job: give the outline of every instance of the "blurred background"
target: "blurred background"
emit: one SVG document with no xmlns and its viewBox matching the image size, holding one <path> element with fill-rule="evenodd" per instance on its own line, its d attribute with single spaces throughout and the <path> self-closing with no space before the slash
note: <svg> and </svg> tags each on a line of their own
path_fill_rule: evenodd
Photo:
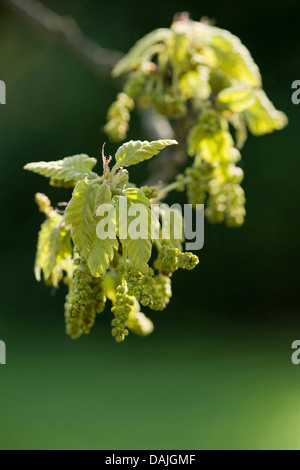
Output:
<svg viewBox="0 0 300 470">
<path fill-rule="evenodd" d="M 199 252 L 200 264 L 192 273 L 177 272 L 173 281 L 173 298 L 167 311 L 150 313 L 156 328 L 154 334 L 144 339 L 130 335 L 124 344 L 116 344 L 111 337 L 109 310 L 99 317 L 91 335 L 74 342 L 65 335 L 63 311 L 64 286 L 54 293 L 33 278 L 33 266 L 37 233 L 43 218 L 34 203 L 34 192 L 45 192 L 55 202 L 69 199 L 70 191 L 49 188 L 46 179 L 22 170 L 23 165 L 34 160 L 54 160 L 79 153 L 97 157 L 106 138 L 102 131 L 108 108 L 118 90 L 118 84 L 99 76 L 80 60 L 9 7 L 9 2 L 0 1 L 0 77 L 7 85 L 7 104 L 0 107 L 1 264 L 0 339 L 7 343 L 7 366 L 0 366 L 0 449 L 254 449 L 300 449 L 300 367 L 291 363 L 291 343 L 300 337 L 299 299 L 299 260 L 297 256 L 299 240 L 299 126 L 300 108 L 291 103 L 291 83 L 300 77 L 299 39 L 298 35 L 300 4 L 295 0 L 238 2 L 177 0 L 142 2 L 138 1 L 52 0 L 43 3 L 59 14 L 74 18 L 85 35 L 104 47 L 125 52 L 142 36 L 155 28 L 169 26 L 176 11 L 187 10 L 196 21 L 205 15 L 216 20 L 218 26 L 229 30 L 241 38 L 260 67 L 266 92 L 277 108 L 286 112 L 290 124 L 283 131 L 257 138 L 250 136 L 242 152 L 248 216 L 242 229 L 205 225 L 205 247 Z M 127 140 L 148 138 L 135 113 Z M 147 162 L 134 173 L 137 184 L 144 181 L 147 171 Z M 107 143 L 110 154 L 117 146 Z"/>
</svg>

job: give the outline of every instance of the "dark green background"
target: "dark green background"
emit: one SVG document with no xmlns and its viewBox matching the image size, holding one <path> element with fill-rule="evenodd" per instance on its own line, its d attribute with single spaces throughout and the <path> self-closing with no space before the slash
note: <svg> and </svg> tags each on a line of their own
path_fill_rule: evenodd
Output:
<svg viewBox="0 0 300 470">
<path fill-rule="evenodd" d="M 97 322 L 90 336 L 73 343 L 64 333 L 63 304 L 64 288 L 55 294 L 34 279 L 32 270 L 37 232 L 42 219 L 33 201 L 35 191 L 46 192 L 56 202 L 70 197 L 68 191 L 51 189 L 43 178 L 23 171 L 22 166 L 29 161 L 58 159 L 81 152 L 98 157 L 105 137 L 102 131 L 107 110 L 116 93 L 115 83 L 101 80 L 76 58 L 50 42 L 35 29 L 0 5 L 0 78 L 7 84 L 7 104 L 0 107 L 1 264 L 1 305 L 0 338 L 7 344 L 7 366 L 0 366 L 0 449 L 193 449 L 300 448 L 300 367 L 291 364 L 291 342 L 300 338 L 298 241 L 299 237 L 299 125 L 300 107 L 291 104 L 291 83 L 300 77 L 299 46 L 299 24 L 300 4 L 296 0 L 236 2 L 226 1 L 143 1 L 47 1 L 56 12 L 73 16 L 85 33 L 105 47 L 126 51 L 138 38 L 157 27 L 168 27 L 175 12 L 187 9 L 195 20 L 204 15 L 217 19 L 217 25 L 230 30 L 241 38 L 260 67 L 266 92 L 277 107 L 287 113 L 290 125 L 281 132 L 258 138 L 250 137 L 242 153 L 247 201 L 247 220 L 239 231 L 206 224 L 204 249 L 199 253 L 200 263 L 195 272 L 177 274 L 174 278 L 174 297 L 166 312 L 151 313 L 156 329 L 152 336 L 142 339 L 131 335 L 123 345 L 115 344 L 110 335 L 110 315 L 108 311 Z M 135 115 L 128 138 L 141 139 L 147 138 Z M 137 182 L 143 182 L 148 167 L 146 163 L 133 173 Z M 111 154 L 117 146 L 107 143 Z"/>
</svg>

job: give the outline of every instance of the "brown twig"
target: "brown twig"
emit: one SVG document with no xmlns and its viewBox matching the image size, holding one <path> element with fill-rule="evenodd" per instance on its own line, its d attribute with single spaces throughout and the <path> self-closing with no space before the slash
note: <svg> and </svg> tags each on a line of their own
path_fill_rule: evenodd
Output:
<svg viewBox="0 0 300 470">
<path fill-rule="evenodd" d="M 52 41 L 76 56 L 81 60 L 102 79 L 111 79 L 111 71 L 113 67 L 120 59 L 124 54 L 118 51 L 105 49 L 89 38 L 85 36 L 73 18 L 66 16 L 61 16 L 36 0 L 0 0 L 0 2 L 10 9 L 18 14 L 32 25 L 39 29 L 43 33 Z M 151 167 L 151 173 L 145 184 L 157 184 L 158 181 L 166 183 L 171 181 L 176 174 L 178 169 L 185 161 L 185 155 L 182 144 L 174 148 L 169 148 L 165 150 L 163 156 L 156 160 Z M 180 144 L 186 138 L 179 125 L 175 134 L 167 118 L 152 111 L 146 111 L 138 109 L 145 130 L 151 140 L 176 138 Z"/>
<path fill-rule="evenodd" d="M 178 120 L 175 126 L 175 133 L 174 130 L 172 138 L 177 139 L 178 145 L 169 149 L 165 149 L 163 155 L 150 163 L 151 172 L 149 177 L 145 184 L 149 186 L 153 185 L 157 185 L 157 183 L 167 183 L 174 180 L 178 172 L 178 170 L 182 168 L 187 158 L 185 142 L 187 130 L 187 118 L 183 118 Z"/>
<path fill-rule="evenodd" d="M 62 16 L 51 10 L 36 0 L 0 0 L 3 4 L 20 15 L 34 26 L 47 35 L 50 40 L 65 48 L 82 60 L 99 75 L 104 78 L 109 78 L 111 70 L 116 63 L 124 55 L 118 51 L 105 49 L 89 38 L 84 35 L 75 20 L 68 16 Z"/>
</svg>

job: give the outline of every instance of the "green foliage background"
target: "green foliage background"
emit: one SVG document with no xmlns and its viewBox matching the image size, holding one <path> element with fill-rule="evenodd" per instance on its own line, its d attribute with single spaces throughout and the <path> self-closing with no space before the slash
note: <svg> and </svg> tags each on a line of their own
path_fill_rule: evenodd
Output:
<svg viewBox="0 0 300 470">
<path fill-rule="evenodd" d="M 78 153 L 99 156 L 105 136 L 102 131 L 107 110 L 115 96 L 115 85 L 98 78 L 75 58 L 47 40 L 0 5 L 0 78 L 7 84 L 7 105 L 0 107 L 1 195 L 1 301 L 0 338 L 7 343 L 7 366 L 0 366 L 0 449 L 95 449 L 300 448 L 299 403 L 300 368 L 291 364 L 291 342 L 300 337 L 299 302 L 299 266 L 296 260 L 299 235 L 299 108 L 291 103 L 291 84 L 300 75 L 298 24 L 300 5 L 294 0 L 238 2 L 153 1 L 149 3 L 112 1 L 104 3 L 87 0 L 65 1 L 44 2 L 57 12 L 74 16 L 86 34 L 104 46 L 125 51 L 140 37 L 157 27 L 169 27 L 174 12 L 186 9 L 196 21 L 202 14 L 217 19 L 217 25 L 239 36 L 251 52 L 261 70 L 265 90 L 278 109 L 282 109 L 289 117 L 289 126 L 282 131 L 259 138 L 249 137 L 243 152 L 244 183 L 247 199 L 246 224 L 238 231 L 206 224 L 204 249 L 199 253 L 200 263 L 195 271 L 174 276 L 172 303 L 165 312 L 151 313 L 157 330 L 150 337 L 142 339 L 131 335 L 124 345 L 115 344 L 110 335 L 109 314 L 99 317 L 90 336 L 73 343 L 64 333 L 63 288 L 50 297 L 48 288 L 36 282 L 32 273 L 37 232 L 42 221 L 33 200 L 35 191 L 45 192 L 56 201 L 69 198 L 69 191 L 50 188 L 45 180 L 22 170 L 24 163 L 35 160 L 54 160 Z M 135 115 L 128 139 L 147 139 Z M 148 173 L 146 163 L 133 170 L 136 181 L 141 183 Z M 112 154 L 116 145 L 106 144 Z"/>
</svg>

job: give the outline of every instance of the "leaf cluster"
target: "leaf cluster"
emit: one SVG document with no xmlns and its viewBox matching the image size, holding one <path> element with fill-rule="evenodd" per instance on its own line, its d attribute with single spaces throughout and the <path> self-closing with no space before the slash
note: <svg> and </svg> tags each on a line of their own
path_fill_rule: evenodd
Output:
<svg viewBox="0 0 300 470">
<path fill-rule="evenodd" d="M 127 79 L 122 93 L 120 93 L 108 112 L 108 121 L 105 128 L 110 139 L 117 141 L 124 139 L 129 126 L 130 112 L 137 103 L 141 108 L 152 109 L 169 118 L 175 129 L 182 126 L 187 129 L 186 142 L 186 153 L 193 158 L 192 166 L 197 171 L 187 171 L 185 181 L 188 199 L 193 205 L 207 203 L 206 215 L 209 221 L 215 223 L 225 221 L 229 227 L 243 225 L 245 214 L 245 196 L 241 184 L 243 177 L 243 171 L 238 165 L 240 158 L 239 150 L 243 147 L 248 131 L 257 136 L 281 129 L 288 123 L 284 113 L 277 111 L 263 90 L 259 69 L 247 49 L 236 36 L 225 30 L 211 25 L 207 22 L 193 22 L 184 14 L 177 15 L 170 28 L 163 28 L 153 31 L 138 41 L 126 55 L 118 62 L 113 71 L 113 76 L 117 77 L 127 73 Z"/>
<path fill-rule="evenodd" d="M 95 321 L 96 314 L 103 311 L 107 298 L 111 300 L 114 317 L 112 324 L 112 333 L 117 341 L 123 341 L 128 333 L 127 327 L 139 335 L 146 335 L 153 331 L 153 324 L 140 310 L 140 304 L 155 310 L 161 310 L 166 307 L 171 295 L 171 280 L 172 270 L 163 273 L 159 265 L 154 269 L 148 265 L 154 248 L 159 256 L 169 246 L 171 251 L 176 249 L 176 256 L 181 255 L 187 259 L 192 258 L 195 267 L 199 259 L 190 253 L 180 253 L 182 233 L 179 238 L 175 238 L 176 226 L 182 223 L 180 212 L 169 220 L 168 230 L 170 235 L 166 240 L 160 218 L 169 209 L 165 204 L 157 203 L 152 210 L 152 200 L 146 197 L 155 193 L 149 188 L 139 189 L 130 185 L 128 172 L 126 168 L 153 157 L 166 147 L 178 143 L 172 140 L 149 141 L 131 141 L 122 145 L 115 154 L 115 164 L 111 169 L 109 165 L 111 159 L 102 154 L 103 172 L 100 176 L 92 171 L 97 161 L 85 155 L 77 155 L 54 162 L 38 162 L 26 164 L 25 169 L 50 178 L 50 184 L 54 181 L 59 181 L 61 186 L 71 183 L 74 187 L 71 199 L 68 203 L 63 214 L 52 208 L 49 200 L 45 195 L 37 194 L 36 199 L 41 210 L 46 216 L 39 233 L 35 266 L 36 279 L 40 281 L 42 272 L 46 284 L 56 287 L 63 278 L 68 287 L 65 308 L 66 330 L 73 339 L 89 333 Z M 139 232 L 140 236 L 136 237 L 131 236 L 130 228 L 136 218 L 131 209 L 140 206 L 145 209 L 138 218 Z M 105 232 L 106 227 L 113 227 L 112 232 Z M 122 231 L 124 223 L 126 231 L 125 236 Z M 189 268 L 179 263 L 177 267 Z"/>
</svg>

